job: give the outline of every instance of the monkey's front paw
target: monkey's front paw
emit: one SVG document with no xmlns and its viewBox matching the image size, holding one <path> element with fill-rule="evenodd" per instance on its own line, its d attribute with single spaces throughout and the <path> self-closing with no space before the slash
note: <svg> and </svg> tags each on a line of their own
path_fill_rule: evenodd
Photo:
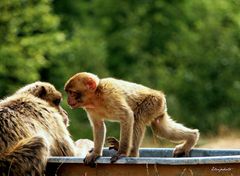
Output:
<svg viewBox="0 0 240 176">
<path fill-rule="evenodd" d="M 96 165 L 95 161 L 101 156 L 96 154 L 92 151 L 90 152 L 86 155 L 86 156 L 84 160 L 84 164 L 89 165 L 91 167 L 95 167 Z"/>
<path fill-rule="evenodd" d="M 115 156 L 114 154 L 110 160 L 112 164 L 113 163 L 120 159 L 124 157 L 126 157 L 126 155 L 124 154 L 115 154 Z"/>
<path fill-rule="evenodd" d="M 119 148 L 119 141 L 114 137 L 108 137 L 107 140 L 107 145 L 109 146 L 109 150 L 112 149 L 116 150 L 117 152 Z"/>
<path fill-rule="evenodd" d="M 189 155 L 189 151 L 185 150 L 183 146 L 182 145 L 178 145 L 178 147 L 177 145 L 173 152 L 173 157 L 188 157 Z"/>
</svg>

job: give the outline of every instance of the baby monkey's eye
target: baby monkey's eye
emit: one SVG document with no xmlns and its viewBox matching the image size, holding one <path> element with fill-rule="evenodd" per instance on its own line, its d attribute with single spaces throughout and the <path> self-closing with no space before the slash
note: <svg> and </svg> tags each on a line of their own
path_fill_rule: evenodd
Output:
<svg viewBox="0 0 240 176">
<path fill-rule="evenodd" d="M 53 100 L 53 105 L 54 103 L 57 107 L 60 103 L 61 101 L 62 100 L 58 98 Z"/>
<path fill-rule="evenodd" d="M 75 93 L 75 95 L 76 99 L 80 99 L 82 97 L 82 93 L 79 92 Z"/>
<path fill-rule="evenodd" d="M 77 92 L 69 90 L 68 89 L 68 93 L 71 95 L 76 96 Z"/>
</svg>

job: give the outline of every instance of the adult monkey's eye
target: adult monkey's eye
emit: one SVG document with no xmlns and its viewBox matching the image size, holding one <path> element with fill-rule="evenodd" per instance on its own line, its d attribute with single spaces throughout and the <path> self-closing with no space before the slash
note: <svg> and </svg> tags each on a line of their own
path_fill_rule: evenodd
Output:
<svg viewBox="0 0 240 176">
<path fill-rule="evenodd" d="M 62 100 L 58 98 L 53 100 L 53 105 L 54 103 L 57 107 L 60 103 L 61 101 Z"/>
</svg>

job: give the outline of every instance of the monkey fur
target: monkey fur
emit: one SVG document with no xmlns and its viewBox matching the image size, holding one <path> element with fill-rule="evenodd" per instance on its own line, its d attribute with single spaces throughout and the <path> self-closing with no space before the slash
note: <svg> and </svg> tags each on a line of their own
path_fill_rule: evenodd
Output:
<svg viewBox="0 0 240 176">
<path fill-rule="evenodd" d="M 167 112 L 166 100 L 163 92 L 146 87 L 142 85 L 125 81 L 112 78 L 99 79 L 95 74 L 85 72 L 81 72 L 72 76 L 65 84 L 65 90 L 68 95 L 68 104 L 73 108 L 83 108 L 86 112 L 93 128 L 94 144 L 94 150 L 85 157 L 85 163 L 92 165 L 98 157 L 102 155 L 102 151 L 105 139 L 106 128 L 103 120 L 120 121 L 120 140 L 117 154 L 111 158 L 111 162 L 115 162 L 120 158 L 124 156 L 130 156 L 135 157 L 139 156 L 139 148 L 142 142 L 145 132 L 146 126 L 150 125 L 154 133 L 158 137 L 165 138 L 172 141 L 184 143 L 177 145 L 173 153 L 174 156 L 187 156 L 192 147 L 197 143 L 199 136 L 199 131 L 196 129 L 190 129 L 178 123 L 171 119 Z"/>
<path fill-rule="evenodd" d="M 11 176 L 38 176 L 43 175 L 48 156 L 74 156 L 78 153 L 73 142 L 67 129 L 68 121 L 68 117 L 66 113 L 59 104 L 62 97 L 61 93 L 56 90 L 53 85 L 45 82 L 38 82 L 40 81 L 30 84 L 19 90 L 14 94 L 0 101 L 0 174 Z"/>
</svg>

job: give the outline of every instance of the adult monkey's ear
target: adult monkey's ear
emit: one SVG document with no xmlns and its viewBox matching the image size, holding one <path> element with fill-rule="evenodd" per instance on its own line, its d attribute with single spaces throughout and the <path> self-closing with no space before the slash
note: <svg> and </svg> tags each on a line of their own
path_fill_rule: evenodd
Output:
<svg viewBox="0 0 240 176">
<path fill-rule="evenodd" d="M 38 96 L 40 98 L 44 98 L 42 97 L 46 96 L 47 92 L 46 88 L 43 86 L 42 85 L 39 89 Z"/>
</svg>

